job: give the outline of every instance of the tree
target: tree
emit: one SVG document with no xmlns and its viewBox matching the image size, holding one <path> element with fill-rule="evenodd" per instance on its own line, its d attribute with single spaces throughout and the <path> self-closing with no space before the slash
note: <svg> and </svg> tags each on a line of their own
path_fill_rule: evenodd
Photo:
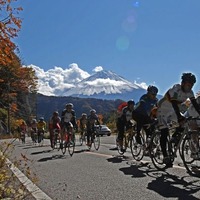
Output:
<svg viewBox="0 0 200 200">
<path fill-rule="evenodd" d="M 18 17 L 20 11 L 22 11 L 22 8 L 20 7 L 14 7 L 14 3 L 18 1 L 16 0 L 0 0 L 0 14 L 1 12 L 0 19 L 0 65 L 2 66 L 6 66 L 12 62 L 13 56 L 14 54 L 12 53 L 16 50 L 16 46 L 12 40 L 13 38 L 17 37 L 18 32 L 20 31 L 21 27 L 22 20 Z"/>
</svg>

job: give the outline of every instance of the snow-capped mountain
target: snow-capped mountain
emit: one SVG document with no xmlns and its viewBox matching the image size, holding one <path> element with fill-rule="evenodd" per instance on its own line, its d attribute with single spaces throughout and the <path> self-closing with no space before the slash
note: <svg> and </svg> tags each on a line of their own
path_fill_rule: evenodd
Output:
<svg viewBox="0 0 200 200">
<path fill-rule="evenodd" d="M 84 79 L 76 84 L 76 87 L 72 88 L 71 89 L 67 91 L 66 95 L 80 97 L 84 98 L 85 97 L 90 97 L 104 99 L 125 99 L 123 100 L 132 99 L 138 99 L 138 95 L 140 96 L 146 92 L 146 90 L 140 86 L 136 84 L 130 82 L 123 78 L 123 77 L 119 76 L 113 72 L 104 70 L 100 71 L 99 71 L 85 79 Z"/>
<path fill-rule="evenodd" d="M 113 72 L 105 70 L 101 67 L 97 67 L 92 71 L 96 72 L 91 75 L 87 72 L 79 68 L 77 64 L 73 63 L 73 64 L 69 65 L 69 68 L 64 69 L 60 67 L 56 67 L 45 72 L 44 70 L 39 67 L 32 65 L 30 65 L 35 71 L 38 78 L 38 92 L 44 95 L 51 96 L 69 96 L 85 98 L 113 99 L 120 99 L 124 100 L 133 99 L 136 101 L 139 99 L 142 94 L 146 93 L 146 89 L 147 85 L 144 83 L 140 84 L 131 82 Z"/>
</svg>

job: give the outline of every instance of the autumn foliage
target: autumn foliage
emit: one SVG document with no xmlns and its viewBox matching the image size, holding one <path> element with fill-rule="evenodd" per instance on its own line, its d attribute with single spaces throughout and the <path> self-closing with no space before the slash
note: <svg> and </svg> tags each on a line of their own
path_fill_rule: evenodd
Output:
<svg viewBox="0 0 200 200">
<path fill-rule="evenodd" d="M 23 96 L 23 95 L 36 90 L 37 78 L 35 77 L 35 73 L 32 68 L 22 66 L 21 61 L 17 54 L 19 50 L 13 41 L 14 38 L 18 36 L 18 32 L 20 31 L 21 27 L 22 20 L 18 17 L 20 12 L 23 8 L 15 6 L 17 4 L 17 0 L 0 0 L 0 107 L 11 110 L 14 114 L 18 108 L 17 103 L 19 103 L 18 99 L 19 95 Z"/>
<path fill-rule="evenodd" d="M 20 31 L 21 27 L 22 20 L 18 17 L 19 13 L 22 9 L 21 7 L 14 7 L 14 5 L 17 0 L 0 0 L 0 65 L 1 65 L 5 66 L 11 63 L 13 58 L 13 53 L 16 48 L 16 46 L 12 40 L 13 38 L 17 37 L 18 32 Z"/>
</svg>

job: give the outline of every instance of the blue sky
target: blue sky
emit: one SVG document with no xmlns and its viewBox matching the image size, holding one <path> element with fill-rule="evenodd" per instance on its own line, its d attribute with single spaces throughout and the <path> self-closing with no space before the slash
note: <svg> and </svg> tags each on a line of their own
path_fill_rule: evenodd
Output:
<svg viewBox="0 0 200 200">
<path fill-rule="evenodd" d="M 19 0 L 19 4 L 23 7 L 24 11 L 20 15 L 23 19 L 22 28 L 18 38 L 16 40 L 20 50 L 20 55 L 24 64 L 27 65 L 34 64 L 45 70 L 58 66 L 66 69 L 72 63 L 77 63 L 80 68 L 90 73 L 97 66 L 101 66 L 106 70 L 110 70 L 122 76 L 130 81 L 144 82 L 148 84 L 156 84 L 162 94 L 175 83 L 179 83 L 182 72 L 193 72 L 197 77 L 197 83 L 194 88 L 195 93 L 200 90 L 200 4 L 200 0 L 140 0 L 136 1 L 132 0 L 28 0 Z"/>
</svg>

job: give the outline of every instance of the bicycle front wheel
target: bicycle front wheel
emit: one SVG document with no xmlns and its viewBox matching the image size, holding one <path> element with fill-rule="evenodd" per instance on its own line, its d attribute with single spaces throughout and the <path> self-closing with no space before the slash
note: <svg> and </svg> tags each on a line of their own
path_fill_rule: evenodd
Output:
<svg viewBox="0 0 200 200">
<path fill-rule="evenodd" d="M 161 149 L 160 140 L 160 132 L 156 132 L 152 135 L 151 140 L 151 141 L 149 145 L 149 152 L 151 160 L 153 164 L 158 170 L 162 170 L 166 169 L 166 165 L 163 161 L 163 154 Z"/>
<path fill-rule="evenodd" d="M 100 146 L 100 139 L 99 135 L 96 135 L 95 133 L 93 140 L 95 150 L 98 150 Z"/>
<path fill-rule="evenodd" d="M 68 151 L 71 157 L 74 153 L 75 147 L 75 135 L 74 134 L 70 134 L 69 137 L 68 147 Z"/>
<path fill-rule="evenodd" d="M 182 149 L 182 159 L 185 167 L 187 171 L 190 175 L 200 177 L 200 156 L 198 154 L 194 157 L 192 154 L 191 142 L 193 142 L 190 134 L 187 134 L 183 140 Z M 198 147 L 200 144 L 200 137 L 199 135 L 197 143 L 198 141 Z"/>
<path fill-rule="evenodd" d="M 136 135 L 132 135 L 134 136 L 130 139 L 130 147 L 133 158 L 137 161 L 143 160 L 142 159 L 144 156 L 144 147 L 145 149 L 144 139 L 140 133 L 140 138 L 141 144 L 139 144 L 136 140 Z"/>
</svg>

